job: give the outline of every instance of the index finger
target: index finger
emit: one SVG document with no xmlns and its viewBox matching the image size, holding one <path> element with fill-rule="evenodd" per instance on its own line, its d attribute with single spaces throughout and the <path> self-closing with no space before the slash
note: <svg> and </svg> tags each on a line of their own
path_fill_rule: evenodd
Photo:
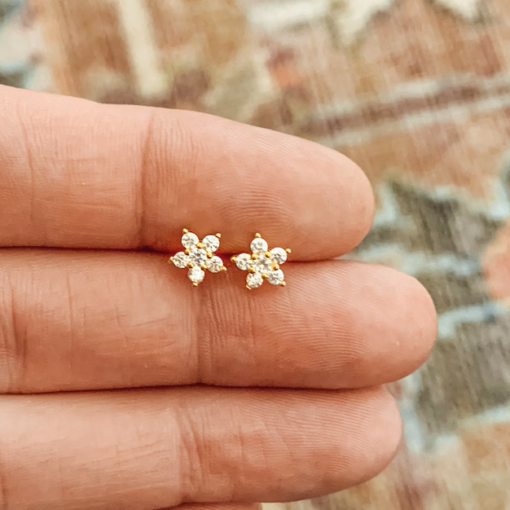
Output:
<svg viewBox="0 0 510 510">
<path fill-rule="evenodd" d="M 325 259 L 346 253 L 360 242 L 370 227 L 373 213 L 373 195 L 366 177 L 355 164 L 337 152 L 305 140 L 199 113 L 130 106 L 101 105 L 83 100 L 0 87 L 0 246 L 117 249 L 150 249 L 172 251 L 179 249 L 181 229 L 186 227 L 201 235 L 222 232 L 222 251 L 233 252 L 244 250 L 255 232 L 261 232 L 270 243 L 292 248 L 295 260 Z"/>
</svg>

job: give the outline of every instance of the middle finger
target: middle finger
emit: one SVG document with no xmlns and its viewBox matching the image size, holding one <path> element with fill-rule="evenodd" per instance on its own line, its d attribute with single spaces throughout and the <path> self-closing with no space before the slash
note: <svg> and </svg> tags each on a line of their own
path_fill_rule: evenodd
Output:
<svg viewBox="0 0 510 510">
<path fill-rule="evenodd" d="M 332 389 L 371 386 L 401 378 L 416 369 L 427 356 L 435 336 L 435 312 L 428 294 L 415 279 L 388 268 L 343 261 L 286 264 L 287 288 L 266 286 L 248 293 L 244 286 L 244 274 L 234 268 L 223 274 L 212 275 L 198 288 L 193 288 L 184 273 L 167 264 L 164 257 L 154 254 L 8 250 L 0 253 L 0 392 L 45 392 L 191 384 L 235 386 L 273 386 Z"/>
</svg>

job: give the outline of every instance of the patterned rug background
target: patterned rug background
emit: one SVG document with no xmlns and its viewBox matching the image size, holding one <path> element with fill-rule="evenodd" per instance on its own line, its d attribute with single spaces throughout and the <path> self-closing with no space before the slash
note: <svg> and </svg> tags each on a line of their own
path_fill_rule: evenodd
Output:
<svg viewBox="0 0 510 510">
<path fill-rule="evenodd" d="M 428 364 L 418 373 L 395 385 L 405 422 L 405 443 L 393 465 L 374 481 L 335 496 L 289 505 L 300 510 L 510 510 L 510 1 L 501 0 L 0 0 L 0 83 L 84 97 L 103 102 L 132 103 L 198 110 L 310 138 L 346 153 L 365 169 L 377 192 L 378 212 L 373 231 L 353 256 L 366 261 L 386 263 L 418 277 L 432 293 L 439 312 L 439 341 Z"/>
</svg>

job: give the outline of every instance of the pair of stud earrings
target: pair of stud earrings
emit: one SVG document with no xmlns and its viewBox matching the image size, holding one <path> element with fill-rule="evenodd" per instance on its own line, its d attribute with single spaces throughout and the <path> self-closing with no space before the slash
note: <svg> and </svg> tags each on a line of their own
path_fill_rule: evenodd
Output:
<svg viewBox="0 0 510 510">
<path fill-rule="evenodd" d="M 285 286 L 284 273 L 279 267 L 286 262 L 291 249 L 275 248 L 269 250 L 267 242 L 262 238 L 260 234 L 256 234 L 250 245 L 251 254 L 245 253 L 233 256 L 231 260 L 240 270 L 247 271 L 246 286 L 250 290 L 260 287 L 266 279 L 271 285 Z M 177 267 L 183 269 L 188 268 L 188 277 L 194 286 L 198 286 L 205 278 L 205 271 L 208 270 L 212 273 L 218 273 L 227 270 L 221 258 L 215 254 L 220 245 L 221 234 L 209 235 L 200 240 L 196 234 L 184 229 L 181 241 L 184 251 L 179 252 L 168 259 Z"/>
</svg>

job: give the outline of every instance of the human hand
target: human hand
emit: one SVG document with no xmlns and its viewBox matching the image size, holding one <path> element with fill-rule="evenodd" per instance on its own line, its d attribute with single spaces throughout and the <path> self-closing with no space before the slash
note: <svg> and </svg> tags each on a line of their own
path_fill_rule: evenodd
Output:
<svg viewBox="0 0 510 510">
<path fill-rule="evenodd" d="M 369 230 L 373 212 L 373 196 L 367 178 L 352 162 L 336 152 L 307 141 L 197 113 L 126 106 L 105 106 L 81 100 L 0 87 L 0 509 L 154 509 L 189 503 L 220 503 L 296 500 L 337 491 L 372 477 L 392 459 L 401 435 L 400 417 L 394 399 L 380 386 L 410 374 L 426 359 L 436 334 L 435 311 L 429 295 L 415 279 L 385 267 L 331 259 L 354 248 Z M 201 235 L 221 232 L 224 253 L 244 252 L 256 231 L 273 245 L 293 248 L 291 259 L 285 266 L 287 288 L 268 286 L 249 292 L 244 285 L 245 274 L 230 266 L 227 273 L 208 275 L 199 288 L 193 288 L 185 273 L 166 263 L 170 252 L 179 250 L 183 226 Z"/>
</svg>

